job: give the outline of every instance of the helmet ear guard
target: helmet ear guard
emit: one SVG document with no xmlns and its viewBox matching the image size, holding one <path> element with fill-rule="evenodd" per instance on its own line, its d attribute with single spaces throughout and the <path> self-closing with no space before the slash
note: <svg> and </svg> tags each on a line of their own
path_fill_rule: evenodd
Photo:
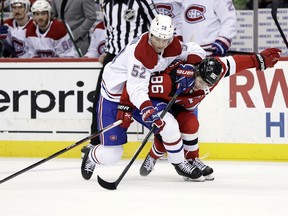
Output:
<svg viewBox="0 0 288 216">
<path fill-rule="evenodd" d="M 212 85 L 216 83 L 219 80 L 222 69 L 222 66 L 220 62 L 216 59 L 212 57 L 206 57 L 203 61 L 196 66 L 196 72 L 203 80 L 205 82 L 210 85 Z"/>
</svg>

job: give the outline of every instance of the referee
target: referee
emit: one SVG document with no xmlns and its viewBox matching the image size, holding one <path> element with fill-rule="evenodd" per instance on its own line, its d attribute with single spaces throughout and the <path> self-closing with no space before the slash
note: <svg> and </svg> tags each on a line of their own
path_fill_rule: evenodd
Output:
<svg viewBox="0 0 288 216">
<path fill-rule="evenodd" d="M 149 30 L 151 22 L 157 13 L 153 0 L 104 0 L 100 3 L 103 11 L 104 19 L 104 23 L 106 31 L 106 37 L 105 52 L 106 54 L 103 61 L 103 66 L 100 71 L 96 87 L 94 100 L 93 101 L 92 121 L 91 128 L 91 134 L 97 131 L 97 122 L 96 107 L 99 97 L 103 72 L 105 65 L 113 60 L 114 57 L 130 42 L 136 37 Z M 98 136 L 91 141 L 91 143 L 81 149 L 82 153 L 84 153 L 91 147 L 101 143 Z"/>
</svg>

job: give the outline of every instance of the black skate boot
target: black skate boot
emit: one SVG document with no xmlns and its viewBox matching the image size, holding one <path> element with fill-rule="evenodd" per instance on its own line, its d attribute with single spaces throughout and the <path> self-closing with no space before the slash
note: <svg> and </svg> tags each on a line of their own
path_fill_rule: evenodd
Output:
<svg viewBox="0 0 288 216">
<path fill-rule="evenodd" d="M 143 176 L 147 176 L 151 173 L 154 168 L 155 162 L 156 164 L 157 159 L 152 158 L 149 153 L 148 154 L 145 159 L 140 168 L 140 175 Z"/>
<path fill-rule="evenodd" d="M 195 166 L 201 170 L 203 175 L 205 179 L 206 180 L 210 181 L 214 180 L 214 176 L 212 175 L 214 171 L 213 170 L 212 168 L 204 164 L 199 158 L 195 158 L 195 160 L 189 161 L 189 163 Z"/>
<path fill-rule="evenodd" d="M 178 164 L 173 164 L 178 174 L 182 176 L 185 181 L 192 181 L 201 182 L 205 181 L 205 179 L 202 174 L 202 171 L 195 166 L 191 164 L 187 161 L 184 161 Z"/>
<path fill-rule="evenodd" d="M 91 150 L 90 148 L 90 151 L 86 151 L 86 154 L 85 152 L 84 157 L 82 161 L 81 168 L 81 173 L 83 178 L 87 180 L 88 180 L 92 177 L 96 164 L 95 162 L 89 159 L 89 153 Z"/>
</svg>

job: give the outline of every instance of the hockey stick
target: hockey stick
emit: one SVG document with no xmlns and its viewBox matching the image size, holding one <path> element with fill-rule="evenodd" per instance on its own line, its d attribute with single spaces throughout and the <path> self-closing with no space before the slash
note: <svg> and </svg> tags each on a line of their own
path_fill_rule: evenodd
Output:
<svg viewBox="0 0 288 216">
<path fill-rule="evenodd" d="M 128 171 L 131 166 L 144 147 L 147 143 L 149 139 L 153 133 L 156 127 L 154 124 L 153 126 L 144 139 L 136 152 L 128 164 L 122 172 L 118 178 L 115 182 L 108 182 L 104 180 L 98 175 L 97 176 L 98 183 L 104 188 L 110 190 L 115 190 L 125 175 Z M 172 98 L 169 102 L 166 107 L 161 114 L 160 116 L 162 119 L 172 106 L 176 100 L 176 99 L 179 94 L 177 90 L 176 92 Z"/>
<path fill-rule="evenodd" d="M 277 9 L 279 4 L 278 0 L 274 0 L 272 3 L 272 7 L 271 14 L 274 21 L 277 27 L 279 32 L 280 32 L 281 37 L 282 37 L 285 44 L 288 49 L 288 42 L 286 37 L 278 21 L 277 14 Z"/>
<path fill-rule="evenodd" d="M 63 0 L 61 4 L 60 13 L 61 19 L 64 24 L 69 36 L 71 41 L 72 41 L 72 43 L 76 50 L 79 56 L 80 57 L 84 56 L 83 55 L 81 51 L 77 46 L 76 41 L 75 43 L 74 37 L 71 31 L 71 30 L 65 20 L 64 11 L 65 11 L 65 7 L 67 3 L 68 0 Z"/>
<path fill-rule="evenodd" d="M 85 143 L 85 142 L 94 138 L 102 133 L 103 133 L 121 124 L 123 120 L 119 120 L 107 126 L 101 130 L 96 132 L 85 138 L 63 149 L 41 160 L 19 171 L 1 180 L 0 179 L 0 184 L 1 184 L 21 174 L 46 162 L 68 151 L 81 144 Z"/>
<path fill-rule="evenodd" d="M 239 51 L 230 50 L 226 52 L 225 55 L 256 55 L 254 54 L 256 53 L 252 52 Z M 208 52 L 212 52 L 215 50 L 211 48 L 205 48 L 204 50 Z"/>
</svg>

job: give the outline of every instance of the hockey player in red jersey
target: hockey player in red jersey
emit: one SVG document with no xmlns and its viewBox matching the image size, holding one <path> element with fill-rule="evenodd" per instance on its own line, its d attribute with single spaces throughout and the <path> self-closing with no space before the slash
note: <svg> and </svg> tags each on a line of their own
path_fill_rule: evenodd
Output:
<svg viewBox="0 0 288 216">
<path fill-rule="evenodd" d="M 224 57 L 219 57 L 215 58 L 211 57 L 205 59 L 199 64 L 194 67 L 193 65 L 181 64 L 181 62 L 175 62 L 162 73 L 157 75 L 152 76 L 149 88 L 149 97 L 161 99 L 168 102 L 179 84 L 182 92 L 178 97 L 171 111 L 179 124 L 186 159 L 192 164 L 202 170 L 205 180 L 213 180 L 213 169 L 202 162 L 199 158 L 198 133 L 199 123 L 193 111 L 200 103 L 217 85 L 221 79 L 242 71 L 249 68 L 255 68 L 262 71 L 275 65 L 280 57 L 281 50 L 274 48 L 263 50 L 260 54 L 248 56 L 243 55 Z M 153 146 L 144 161 L 140 169 L 140 174 L 145 177 L 152 171 L 157 159 L 163 156 L 167 149 L 160 135 L 155 135 Z M 131 121 L 128 117 L 130 113 L 124 113 L 120 109 L 119 119 L 122 119 L 128 128 Z M 124 89 L 120 104 L 130 106 L 129 99 Z M 142 123 L 138 114 L 134 112 L 133 116 L 138 122 Z M 184 177 L 185 180 L 191 180 L 191 179 Z"/>
<path fill-rule="evenodd" d="M 210 92 L 216 87 L 221 79 L 240 72 L 246 69 L 253 68 L 263 71 L 274 66 L 279 61 L 281 50 L 274 48 L 268 48 L 258 54 L 249 56 L 244 55 L 240 55 L 225 57 L 209 57 L 205 59 L 198 65 L 190 71 L 194 71 L 194 79 L 191 79 L 191 76 L 187 76 L 187 72 L 183 74 L 183 67 L 180 65 L 176 71 L 176 77 L 172 72 L 159 75 L 163 78 L 154 78 L 158 80 L 163 80 L 162 84 L 164 93 L 158 94 L 153 87 L 153 82 L 151 82 L 150 88 L 150 97 L 160 98 L 166 101 L 170 99 L 170 95 L 172 95 L 176 85 L 180 82 L 184 88 L 183 94 L 179 96 L 174 107 L 172 108 L 172 112 L 179 124 L 182 137 L 185 154 L 185 158 L 192 164 L 201 169 L 206 180 L 213 180 L 213 169 L 202 162 L 199 158 L 198 133 L 199 123 L 193 111 L 205 97 Z M 151 149 L 144 161 L 140 169 L 140 174 L 143 176 L 147 176 L 152 171 L 157 159 L 163 156 L 166 151 L 161 136 L 156 135 Z M 185 180 L 189 180 L 188 178 L 184 178 Z"/>
</svg>

